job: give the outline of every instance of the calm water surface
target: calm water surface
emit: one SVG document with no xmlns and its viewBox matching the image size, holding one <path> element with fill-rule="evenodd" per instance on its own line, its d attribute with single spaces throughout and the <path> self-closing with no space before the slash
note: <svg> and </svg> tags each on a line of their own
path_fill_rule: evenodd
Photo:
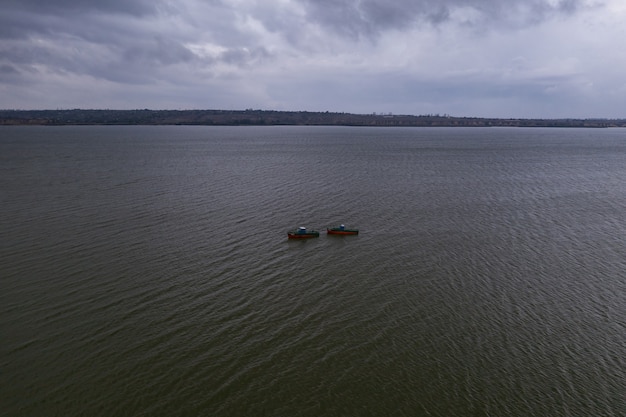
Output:
<svg viewBox="0 0 626 417">
<path fill-rule="evenodd" d="M 2 127 L 0 137 L 0 415 L 19 416 L 625 416 L 626 407 L 626 130 L 272 127 Z M 341 223 L 360 229 L 360 235 L 288 242 L 285 231 L 302 225 L 321 230 Z"/>
</svg>

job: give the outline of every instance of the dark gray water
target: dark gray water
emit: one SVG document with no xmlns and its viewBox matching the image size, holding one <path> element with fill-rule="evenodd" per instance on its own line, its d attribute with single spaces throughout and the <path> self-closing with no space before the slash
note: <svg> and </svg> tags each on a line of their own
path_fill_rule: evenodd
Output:
<svg viewBox="0 0 626 417">
<path fill-rule="evenodd" d="M 14 416 L 625 416 L 626 412 L 626 130 L 279 127 L 5 127 L 0 129 L 0 415 Z M 288 242 L 285 231 L 301 225 L 322 230 L 340 223 L 361 229 L 360 235 Z"/>
</svg>

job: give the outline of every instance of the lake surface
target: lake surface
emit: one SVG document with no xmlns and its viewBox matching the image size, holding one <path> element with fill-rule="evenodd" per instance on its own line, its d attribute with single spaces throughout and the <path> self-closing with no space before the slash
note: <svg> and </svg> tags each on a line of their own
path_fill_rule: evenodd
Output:
<svg viewBox="0 0 626 417">
<path fill-rule="evenodd" d="M 2 127 L 0 133 L 0 415 L 18 416 L 625 416 L 626 408 L 626 129 L 257 127 L 82 127 Z M 304 241 L 287 240 L 286 231 L 300 225 L 319 230 L 342 223 L 361 230 L 359 236 L 326 236 Z"/>
</svg>

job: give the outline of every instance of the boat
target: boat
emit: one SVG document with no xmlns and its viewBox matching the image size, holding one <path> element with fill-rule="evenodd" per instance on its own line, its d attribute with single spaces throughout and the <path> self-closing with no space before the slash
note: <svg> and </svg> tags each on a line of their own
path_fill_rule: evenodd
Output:
<svg viewBox="0 0 626 417">
<path fill-rule="evenodd" d="M 307 230 L 306 227 L 299 227 L 298 229 L 294 230 L 288 231 L 288 238 L 291 239 L 302 239 L 319 237 L 319 231 L 311 230 Z"/>
<path fill-rule="evenodd" d="M 332 235 L 358 235 L 359 231 L 358 229 L 349 229 L 345 227 L 342 223 L 339 227 L 327 228 L 327 234 Z"/>
</svg>

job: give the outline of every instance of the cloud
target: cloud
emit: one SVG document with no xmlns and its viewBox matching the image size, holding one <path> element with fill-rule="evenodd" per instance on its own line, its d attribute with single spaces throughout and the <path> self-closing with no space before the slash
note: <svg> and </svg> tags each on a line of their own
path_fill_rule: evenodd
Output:
<svg viewBox="0 0 626 417">
<path fill-rule="evenodd" d="M 154 13 L 158 6 L 158 2 L 147 0 L 109 0 L 105 1 L 91 0 L 56 0 L 52 1 L 44 0 L 3 0 L 4 7 L 10 10 L 15 10 L 46 15 L 72 15 L 86 13 L 103 13 L 126 14 L 141 16 Z"/>
<path fill-rule="evenodd" d="M 555 15 L 573 13 L 583 6 L 583 0 L 509 0 L 505 1 L 495 0 L 403 0 L 391 1 L 369 0 L 303 0 L 309 18 L 314 21 L 338 34 L 353 37 L 374 37 L 387 30 L 399 30 L 422 25 L 439 25 L 457 20 L 471 26 L 505 27 L 513 24 L 516 28 L 538 23 Z"/>
<path fill-rule="evenodd" d="M 616 115 L 625 102 L 612 91 L 625 85 L 621 71 L 626 63 L 617 40 L 624 37 L 623 21 L 626 11 L 618 0 L 507 0 L 263 0 L 180 0 L 175 3 L 164 0 L 57 0 L 5 0 L 0 18 L 0 108 L 78 107 L 105 108 L 249 108 L 410 113 L 447 113 L 460 115 L 523 116 L 546 110 L 554 115 L 585 116 L 585 103 L 590 103 L 586 115 Z"/>
</svg>

